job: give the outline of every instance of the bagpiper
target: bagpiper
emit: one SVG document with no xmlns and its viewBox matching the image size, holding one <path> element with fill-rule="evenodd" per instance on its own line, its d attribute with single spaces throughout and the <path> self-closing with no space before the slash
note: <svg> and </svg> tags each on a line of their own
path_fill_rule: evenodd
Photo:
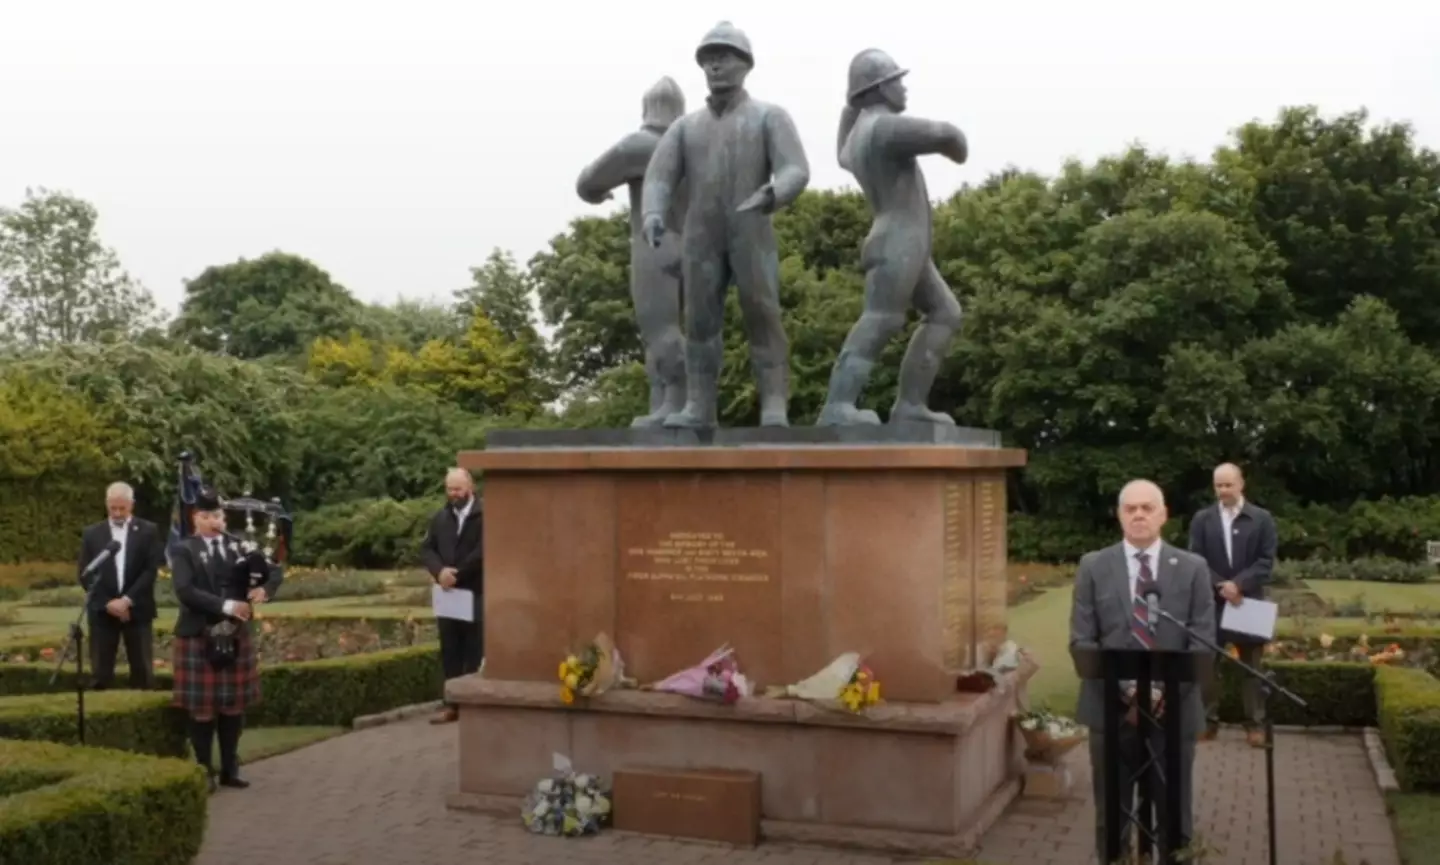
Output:
<svg viewBox="0 0 1440 865">
<path fill-rule="evenodd" d="M 197 762 L 206 768 L 212 793 L 218 787 L 212 759 L 214 741 L 218 736 L 221 764 L 218 785 L 241 789 L 250 786 L 238 772 L 238 747 L 245 711 L 261 699 L 259 671 L 251 623 L 256 606 L 273 599 L 283 579 L 283 569 L 269 560 L 254 544 L 226 531 L 226 517 L 221 498 L 212 487 L 201 487 L 193 507 L 194 533 L 172 548 L 171 563 L 174 592 L 180 608 L 173 634 L 174 704 L 188 712 L 192 744 Z"/>
</svg>

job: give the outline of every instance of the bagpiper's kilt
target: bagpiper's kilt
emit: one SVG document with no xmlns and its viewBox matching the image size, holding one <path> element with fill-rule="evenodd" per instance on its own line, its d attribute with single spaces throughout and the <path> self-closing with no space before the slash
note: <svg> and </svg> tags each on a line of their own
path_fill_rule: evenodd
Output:
<svg viewBox="0 0 1440 865">
<path fill-rule="evenodd" d="M 250 626 L 246 623 L 236 630 L 236 659 L 232 665 L 224 669 L 216 669 L 207 658 L 206 637 L 176 637 L 172 639 L 173 662 L 173 704 L 201 718 L 212 717 L 218 712 L 229 714 L 242 713 L 261 700 L 260 675 Z"/>
</svg>

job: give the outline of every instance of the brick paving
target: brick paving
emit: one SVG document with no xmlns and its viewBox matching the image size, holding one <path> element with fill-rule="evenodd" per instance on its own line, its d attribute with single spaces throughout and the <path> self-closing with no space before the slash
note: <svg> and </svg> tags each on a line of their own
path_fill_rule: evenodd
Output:
<svg viewBox="0 0 1440 865">
<path fill-rule="evenodd" d="M 408 721 L 349 734 L 248 766 L 249 791 L 223 790 L 212 798 L 206 843 L 194 865 L 233 865 L 237 857 L 279 865 L 436 865 L 458 862 L 489 865 L 548 865 L 557 861 L 585 865 L 708 865 L 884 865 L 897 859 L 842 851 L 769 845 L 750 851 L 605 833 L 595 838 L 568 840 L 531 836 L 515 821 L 449 811 L 443 801 L 456 785 L 455 726 L 432 727 L 422 721 Z M 1276 766 L 1279 833 L 1282 865 L 1329 865 L 1338 847 L 1349 865 L 1400 865 L 1391 830 L 1360 736 L 1285 734 L 1278 735 Z M 1219 741 L 1201 746 L 1197 760 L 1196 825 L 1224 854 L 1211 860 L 1228 865 L 1262 865 L 1266 862 L 1263 753 L 1246 747 L 1239 733 L 1226 730 Z M 992 865 L 1090 865 L 1094 830 L 1088 764 L 1082 747 L 1070 755 L 1076 797 L 1067 801 L 1019 799 L 984 839 L 979 856 Z"/>
</svg>

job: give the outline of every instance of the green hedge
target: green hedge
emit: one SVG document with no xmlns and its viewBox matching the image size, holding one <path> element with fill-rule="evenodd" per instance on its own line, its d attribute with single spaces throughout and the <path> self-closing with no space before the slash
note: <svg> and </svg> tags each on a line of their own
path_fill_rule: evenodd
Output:
<svg viewBox="0 0 1440 865">
<path fill-rule="evenodd" d="M 199 852 L 206 827 L 208 788 L 202 772 L 193 762 L 136 755 L 108 749 L 0 739 L 0 865 L 187 865 Z"/>
<path fill-rule="evenodd" d="M 1397 667 L 1381 667 L 1376 672 L 1376 686 L 1378 694 L 1378 725 L 1397 779 L 1404 789 L 1440 789 L 1440 681 L 1423 670 Z"/>
<path fill-rule="evenodd" d="M 1363 727 L 1376 724 L 1376 700 L 1375 667 L 1367 663 L 1333 663 L 1276 661 L 1265 664 L 1273 673 L 1276 682 L 1304 700 L 1308 707 L 1301 709 L 1283 697 L 1273 694 L 1269 703 L 1271 719 L 1281 725 Z M 1220 663 L 1221 719 L 1228 722 L 1238 722 L 1244 719 L 1241 686 L 1246 674 L 1231 663 L 1216 660 Z"/>
<path fill-rule="evenodd" d="M 444 689 L 437 644 L 421 645 L 325 660 L 261 665 L 262 702 L 247 715 L 248 722 L 260 726 L 299 725 L 348 725 L 357 717 L 407 705 L 439 699 Z M 57 705 L 74 707 L 74 668 L 64 671 L 52 686 L 49 680 L 54 668 L 51 664 L 0 663 L 0 707 L 18 695 L 48 695 Z M 156 686 L 164 692 L 87 692 L 87 716 L 93 699 L 114 694 L 127 694 L 166 701 L 174 680 L 168 672 L 156 671 Z"/>
<path fill-rule="evenodd" d="M 171 706 L 169 695 L 155 692 L 125 691 L 87 692 L 85 702 L 86 744 L 161 756 L 183 757 L 188 751 L 183 715 Z M 44 694 L 0 698 L 0 738 L 49 741 L 66 744 L 79 744 L 76 715 L 77 703 L 73 694 Z"/>
</svg>

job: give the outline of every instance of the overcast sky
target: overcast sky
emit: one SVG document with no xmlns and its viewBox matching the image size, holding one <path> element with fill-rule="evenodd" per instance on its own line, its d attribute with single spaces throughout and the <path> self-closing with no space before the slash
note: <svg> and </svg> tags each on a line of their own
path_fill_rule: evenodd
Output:
<svg viewBox="0 0 1440 865">
<path fill-rule="evenodd" d="M 849 60 L 861 48 L 882 47 L 909 69 L 912 113 L 956 122 L 970 138 L 971 162 L 960 168 L 934 156 L 923 163 L 935 198 L 1008 165 L 1053 173 L 1067 156 L 1090 160 L 1136 141 L 1176 156 L 1206 157 L 1231 129 L 1250 119 L 1271 120 L 1281 105 L 1314 103 L 1330 114 L 1366 106 L 1377 120 L 1410 120 L 1423 144 L 1440 149 L 1440 3 L 1377 1 L 1355 4 L 1254 0 L 927 2 L 759 2 L 390 0 L 89 0 L 0 0 L 0 205 L 16 206 L 28 185 L 68 190 L 99 207 L 102 238 L 167 309 L 178 306 L 184 281 L 207 266 L 281 249 L 311 258 L 365 301 L 448 295 L 496 245 L 526 260 L 577 215 L 607 212 L 578 201 L 573 184 L 582 166 L 639 123 L 640 95 L 663 74 L 678 80 L 692 109 L 702 105 L 705 85 L 692 56 L 699 39 L 718 19 L 734 20 L 752 39 L 757 61 L 748 89 L 792 112 L 812 162 L 812 188 L 850 185 L 832 150 Z"/>
</svg>

